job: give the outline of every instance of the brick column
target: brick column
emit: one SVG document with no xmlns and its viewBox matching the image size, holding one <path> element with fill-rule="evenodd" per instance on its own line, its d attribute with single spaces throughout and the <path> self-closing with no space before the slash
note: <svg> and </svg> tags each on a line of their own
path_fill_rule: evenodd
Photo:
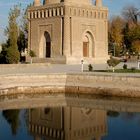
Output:
<svg viewBox="0 0 140 140">
<path fill-rule="evenodd" d="M 31 49 L 31 26 L 30 23 L 31 25 L 31 20 L 29 18 L 28 21 L 28 56 Z"/>
<path fill-rule="evenodd" d="M 64 19 L 64 29 L 63 42 L 64 43 L 63 46 L 64 47 L 63 50 L 63 54 L 66 56 L 70 56 L 70 18 L 67 16 L 65 16 Z"/>
<path fill-rule="evenodd" d="M 104 53 L 108 54 L 108 21 L 106 19 L 105 24 L 105 43 L 106 47 L 105 50 L 106 52 Z"/>
<path fill-rule="evenodd" d="M 37 135 L 34 137 L 34 140 L 41 140 L 41 137 Z"/>
<path fill-rule="evenodd" d="M 101 140 L 101 137 L 100 136 L 96 136 L 95 140 L 96 139 L 97 140 Z"/>
</svg>

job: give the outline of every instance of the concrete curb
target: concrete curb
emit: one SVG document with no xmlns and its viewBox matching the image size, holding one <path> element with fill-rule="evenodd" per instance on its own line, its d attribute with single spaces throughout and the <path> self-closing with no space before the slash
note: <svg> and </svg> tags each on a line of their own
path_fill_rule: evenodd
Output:
<svg viewBox="0 0 140 140">
<path fill-rule="evenodd" d="M 103 96 L 128 97 L 135 97 L 140 98 L 140 76 L 124 76 L 100 75 L 85 73 L 86 74 L 78 73 L 63 73 L 59 74 L 55 74 L 37 75 L 14 75 L 0 76 L 1 81 L 0 86 L 0 97 L 1 101 L 2 101 L 9 98 L 9 99 L 20 98 L 32 98 L 40 96 L 45 96 L 51 94 L 57 94 L 61 93 L 66 94 L 68 93 L 73 94 L 84 94 L 99 95 Z"/>
</svg>

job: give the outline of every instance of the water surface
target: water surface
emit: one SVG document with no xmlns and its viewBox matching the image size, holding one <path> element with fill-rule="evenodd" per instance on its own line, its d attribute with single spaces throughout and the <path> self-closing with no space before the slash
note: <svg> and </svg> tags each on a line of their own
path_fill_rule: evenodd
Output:
<svg viewBox="0 0 140 140">
<path fill-rule="evenodd" d="M 104 99 L 104 102 L 99 99 L 96 99 L 96 107 L 95 105 L 95 101 L 93 101 L 93 105 L 91 107 L 92 101 L 88 102 L 83 99 L 81 103 L 74 104 L 69 101 L 69 105 L 63 106 L 47 106 L 22 109 L 17 109 L 1 110 L 0 115 L 0 139 L 3 140 L 79 140 L 136 140 L 140 140 L 140 115 L 139 111 L 136 111 L 138 106 L 137 102 L 134 101 L 132 105 L 128 103 L 133 100 L 126 101 L 122 100 L 118 102 L 117 100 L 112 104 L 110 104 L 114 101 L 110 100 Z M 83 103 L 87 102 L 83 107 Z M 90 105 L 87 104 L 90 103 Z"/>
</svg>

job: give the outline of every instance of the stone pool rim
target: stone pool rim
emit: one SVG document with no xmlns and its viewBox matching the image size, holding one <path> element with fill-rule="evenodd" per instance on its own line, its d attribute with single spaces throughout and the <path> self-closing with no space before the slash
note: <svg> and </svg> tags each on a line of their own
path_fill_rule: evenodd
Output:
<svg viewBox="0 0 140 140">
<path fill-rule="evenodd" d="M 139 75 L 131 74 L 133 75 L 127 74 L 115 74 L 95 73 L 87 72 L 89 73 L 83 72 L 85 73 L 53 73 L 41 74 L 37 73 L 33 74 L 28 74 L 0 75 L 1 82 L 0 83 L 0 97 L 1 101 L 5 99 L 6 98 L 12 99 L 11 97 L 23 98 L 27 98 L 36 97 L 36 95 L 41 94 L 44 96 L 50 94 L 63 94 L 67 93 L 72 94 L 86 94 L 99 95 L 106 96 L 127 97 L 133 97 L 140 98 L 140 77 Z"/>
</svg>

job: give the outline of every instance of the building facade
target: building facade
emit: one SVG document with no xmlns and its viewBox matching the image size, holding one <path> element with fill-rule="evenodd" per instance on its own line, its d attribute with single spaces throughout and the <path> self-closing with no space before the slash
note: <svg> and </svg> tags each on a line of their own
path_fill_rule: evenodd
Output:
<svg viewBox="0 0 140 140">
<path fill-rule="evenodd" d="M 80 64 L 82 59 L 86 63 L 105 63 L 108 58 L 108 9 L 102 5 L 102 0 L 96 0 L 94 5 L 91 0 L 44 0 L 43 6 L 39 0 L 34 0 L 34 4 L 28 10 L 29 27 L 28 46 L 29 50 L 33 50 L 35 52 L 36 56 L 35 60 L 37 61 L 42 60 L 56 62 L 60 62 L 70 64 Z"/>
</svg>

